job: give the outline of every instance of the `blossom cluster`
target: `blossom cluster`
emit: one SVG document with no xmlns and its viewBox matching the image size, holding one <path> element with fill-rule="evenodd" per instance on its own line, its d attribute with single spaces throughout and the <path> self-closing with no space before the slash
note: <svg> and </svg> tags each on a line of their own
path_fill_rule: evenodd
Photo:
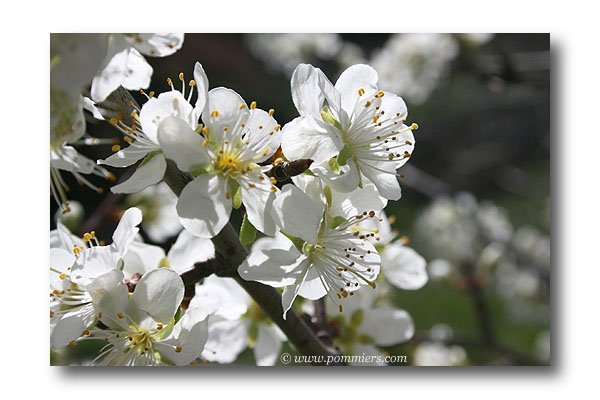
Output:
<svg viewBox="0 0 600 400">
<path fill-rule="evenodd" d="M 155 229 L 152 238 L 158 241 L 181 232 L 170 251 L 143 242 L 138 233 L 143 211 L 134 206 L 125 210 L 108 246 L 101 243 L 93 231 L 78 239 L 59 221 L 51 236 L 51 347 L 56 349 L 86 340 L 104 340 L 106 344 L 92 363 L 106 365 L 186 365 L 199 361 L 232 363 L 245 348 L 252 347 L 257 365 L 273 365 L 287 336 L 233 279 L 211 275 L 194 287 L 193 298 L 184 301 L 185 285 L 181 277 L 197 264 L 216 258 L 212 240 L 229 222 L 233 209 L 242 210 L 244 228 L 262 236 L 242 240 L 253 247 L 237 271 L 241 278 L 280 289 L 283 321 L 292 312 L 314 313 L 307 301 L 326 298 L 327 322 L 336 332 L 332 341 L 345 354 L 381 354 L 380 348 L 410 340 L 415 330 L 409 313 L 385 304 L 385 287 L 389 285 L 408 290 L 420 289 L 428 280 L 424 259 L 406 245 L 408 241 L 393 231 L 384 210 L 388 202 L 401 199 L 398 170 L 410 159 L 415 146 L 416 123 L 407 124 L 407 106 L 400 96 L 380 89 L 377 72 L 370 65 L 358 64 L 345 69 L 334 85 L 320 69 L 308 64 L 297 65 L 291 78 L 291 96 L 299 116 L 282 126 L 275 118 L 274 109 L 261 110 L 254 101 L 248 104 L 236 91 L 223 87 L 210 88 L 208 76 L 200 62 L 195 62 L 192 81 L 179 74 L 180 85 L 169 79 L 170 90 L 156 95 L 151 92 L 142 106 L 129 102 L 122 113 L 105 119 L 123 135 L 128 147 L 112 146 L 115 153 L 91 166 L 106 176 L 113 176 L 100 164 L 114 169 L 138 165 L 131 177 L 111 187 L 112 192 L 135 196 L 142 209 L 143 193 L 158 193 L 170 161 L 191 178 L 170 206 L 175 208 L 178 225 L 164 217 L 171 227 Z M 99 60 L 85 59 L 90 64 L 85 76 L 68 88 L 74 112 L 66 117 L 70 128 L 81 120 L 83 107 L 102 119 L 104 102 L 119 85 L 134 90 L 148 86 L 151 70 L 141 55 L 166 56 L 182 46 L 183 35 L 114 35 L 86 38 L 96 46 L 90 50 Z M 67 135 L 54 124 L 51 150 L 64 149 L 84 134 L 82 126 Z M 52 74 L 71 68 L 74 59 L 89 54 L 82 50 L 75 55 L 57 50 L 58 63 Z M 58 173 L 52 187 L 65 211 L 64 184 Z M 81 96 L 81 86 L 91 79 L 90 99 Z M 88 170 L 71 168 L 78 178 Z M 65 168 L 53 160 L 52 171 Z M 60 88 L 59 79 L 52 79 L 52 87 Z M 277 167 L 285 176 L 272 173 Z"/>
</svg>

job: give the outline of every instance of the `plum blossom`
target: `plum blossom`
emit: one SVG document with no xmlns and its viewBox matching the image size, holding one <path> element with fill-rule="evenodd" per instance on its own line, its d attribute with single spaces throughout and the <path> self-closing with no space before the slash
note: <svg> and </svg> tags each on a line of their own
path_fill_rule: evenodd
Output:
<svg viewBox="0 0 600 400">
<path fill-rule="evenodd" d="M 262 238 L 256 241 L 250 255 L 238 269 L 243 279 L 256 281 L 275 287 L 285 287 L 282 296 L 282 305 L 285 317 L 297 295 L 313 300 L 327 295 L 342 307 L 339 302 L 364 285 L 375 287 L 374 281 L 379 273 L 380 259 L 374 246 L 366 238 L 376 237 L 374 232 L 361 230 L 360 222 L 375 217 L 374 209 L 381 210 L 385 200 L 378 195 L 375 188 L 358 190 L 349 194 L 347 204 L 341 207 L 334 208 L 331 202 L 331 189 L 323 189 L 320 179 L 305 176 L 294 178 L 297 186 L 286 184 L 273 204 L 272 214 L 281 230 L 274 238 Z M 371 207 L 370 211 L 363 211 L 366 204 Z M 287 210 L 302 210 L 302 213 L 294 213 Z"/>
<path fill-rule="evenodd" d="M 359 291 L 346 302 L 344 309 L 341 313 L 337 313 L 332 302 L 328 301 L 326 309 L 329 319 L 337 330 L 337 334 L 334 338 L 334 344 L 341 348 L 344 354 L 348 356 L 382 356 L 374 361 L 371 365 L 385 365 L 383 353 L 378 347 L 396 345 L 410 340 L 414 334 L 414 324 L 411 317 L 406 311 L 385 305 L 376 304 L 376 291 Z M 369 365 L 361 361 L 360 366 Z"/>
<path fill-rule="evenodd" d="M 57 229 L 51 232 L 50 266 L 51 310 L 51 347 L 60 348 L 74 341 L 86 329 L 94 322 L 95 318 L 89 287 L 100 277 L 107 273 L 122 268 L 124 258 L 128 252 L 138 231 L 137 225 L 142 221 L 140 209 L 132 208 L 125 212 L 113 234 L 113 243 L 108 246 L 100 246 L 93 232 L 85 235 L 83 240 L 71 234 L 65 226 L 57 221 Z"/>
<path fill-rule="evenodd" d="M 92 81 L 91 90 L 92 101 L 102 102 L 115 90 L 121 85 L 129 90 L 137 90 L 149 87 L 153 69 L 142 56 L 163 57 L 171 55 L 182 47 L 184 39 L 184 33 L 172 33 L 162 34 L 150 33 L 116 34 L 107 34 L 106 40 L 106 55 L 102 64 L 97 65 L 97 72 Z"/>
<path fill-rule="evenodd" d="M 269 366 L 274 365 L 280 353 L 283 341 L 287 340 L 283 333 L 266 315 L 262 310 L 238 284 L 232 278 L 221 278 L 213 275 L 205 279 L 201 285 L 196 286 L 195 296 L 190 303 L 190 307 L 201 305 L 209 311 L 209 330 L 208 337 L 202 357 L 210 362 L 229 363 L 235 361 L 239 354 L 248 347 L 252 348 L 257 366 Z"/>
<path fill-rule="evenodd" d="M 342 73 L 334 87 L 320 69 L 301 63 L 295 70 L 291 80 L 292 98 L 300 116 L 284 126 L 282 138 L 282 151 L 288 159 L 308 158 L 314 160 L 310 170 L 334 189 L 341 192 L 349 192 L 369 181 L 374 183 L 381 195 L 387 199 L 398 200 L 401 196 L 396 170 L 406 163 L 413 152 L 415 140 L 411 130 L 417 129 L 416 123 L 409 126 L 404 124 L 407 117 L 407 108 L 401 97 L 378 89 L 378 74 L 372 67 L 362 64 L 351 66 Z"/>
<path fill-rule="evenodd" d="M 220 87 L 208 92 L 202 118 L 204 124 L 198 132 L 181 118 L 169 117 L 163 119 L 158 127 L 158 141 L 166 156 L 176 162 L 178 168 L 195 176 L 194 180 L 186 185 L 180 195 L 177 205 L 177 211 L 183 226 L 197 236 L 208 238 L 215 236 L 228 221 L 232 208 L 244 204 L 248 219 L 259 231 L 272 236 L 275 232 L 275 225 L 268 212 L 278 190 L 271 179 L 265 175 L 259 163 L 266 161 L 278 150 L 280 142 L 280 126 L 272 116 L 274 111 L 267 112 L 256 108 L 256 102 L 249 105 L 233 90 Z M 209 82 L 205 79 L 202 86 L 206 88 Z"/>
<path fill-rule="evenodd" d="M 168 268 L 158 268 L 145 273 L 140 279 L 131 295 L 123 280 L 123 272 L 117 269 L 111 271 L 99 277 L 88 287 L 97 317 L 107 329 L 95 327 L 89 330 L 77 340 L 102 339 L 107 342 L 91 364 L 96 365 L 125 366 L 180 365 L 187 365 L 200 356 L 208 335 L 207 320 L 208 314 L 204 308 L 198 307 L 188 309 L 181 317 L 177 315 L 184 292 L 183 282 L 176 272 Z"/>
<path fill-rule="evenodd" d="M 124 182 L 112 187 L 111 191 L 115 193 L 137 193 L 150 186 L 159 183 L 163 178 L 166 168 L 166 159 L 157 137 L 159 124 L 168 117 L 172 117 L 187 125 L 192 131 L 198 127 L 198 119 L 205 105 L 207 97 L 207 78 L 200 63 L 196 63 L 194 69 L 194 79 L 189 82 L 189 93 L 186 99 L 186 85 L 183 73 L 179 74 L 182 85 L 181 91 L 176 90 L 171 79 L 167 80 L 172 89 L 155 97 L 153 91 L 148 96 L 148 101 L 139 109 L 133 103 L 131 113 L 134 122 L 130 126 L 122 118 L 111 118 L 110 122 L 124 134 L 124 140 L 131 144 L 122 150 L 118 145 L 113 147 L 116 153 L 97 163 L 118 167 L 126 167 L 132 165 L 138 161 L 144 159 L 130 178 Z M 197 89 L 197 98 L 193 107 L 190 102 L 195 88 Z"/>
</svg>

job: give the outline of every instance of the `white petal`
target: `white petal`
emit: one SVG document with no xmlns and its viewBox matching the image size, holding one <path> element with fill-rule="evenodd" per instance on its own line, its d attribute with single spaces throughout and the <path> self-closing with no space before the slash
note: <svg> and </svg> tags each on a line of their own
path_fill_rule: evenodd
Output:
<svg viewBox="0 0 600 400">
<path fill-rule="evenodd" d="M 211 316 L 209 319 L 209 338 L 206 343 L 204 352 L 202 353 L 202 357 L 212 362 L 225 363 L 231 363 L 236 360 L 238 355 L 247 347 L 248 339 L 248 332 L 250 321 L 249 319 L 231 321 L 223 320 L 214 320 Z"/>
<path fill-rule="evenodd" d="M 272 325 L 258 324 L 258 333 L 255 345 L 253 350 L 256 363 L 257 366 L 274 366 L 280 353 L 282 345 L 281 339 L 276 330 L 277 329 L 276 325 Z"/>
<path fill-rule="evenodd" d="M 256 163 L 260 163 L 268 159 L 277 151 L 280 146 L 281 140 L 281 130 L 275 130 L 275 127 L 278 125 L 276 120 L 263 110 L 257 108 L 250 110 L 250 118 L 247 124 L 247 126 L 250 132 L 246 138 L 248 145 L 253 149 L 254 153 L 262 156 L 255 160 Z"/>
<path fill-rule="evenodd" d="M 189 364 L 201 355 L 208 337 L 208 314 L 204 308 L 189 308 L 183 316 L 173 328 L 172 338 L 156 344 L 157 350 L 168 359 L 179 366 Z M 174 346 L 181 346 L 180 352 L 176 351 Z"/>
<path fill-rule="evenodd" d="M 69 251 L 59 248 L 50 248 L 50 267 L 64 273 L 68 272 L 67 268 L 72 267 L 72 266 L 76 259 L 73 253 L 70 253 Z"/>
<path fill-rule="evenodd" d="M 406 311 L 398 309 L 379 308 L 375 308 L 364 312 L 363 321 L 360 327 L 360 332 L 371 337 L 376 341 L 377 345 L 384 346 L 390 346 L 405 342 L 414 336 L 414 325 L 411 317 Z"/>
<path fill-rule="evenodd" d="M 349 111 L 354 109 L 354 106 L 359 97 L 359 89 L 364 89 L 366 93 L 377 89 L 378 76 L 376 71 L 370 66 L 362 64 L 358 64 L 350 67 L 343 72 L 338 79 L 334 87 L 341 93 L 341 101 L 343 109 Z"/>
<path fill-rule="evenodd" d="M 298 292 L 300 296 L 310 300 L 316 300 L 321 298 L 327 294 L 327 289 L 324 287 L 321 279 L 317 269 L 315 268 L 310 268 L 308 272 L 304 282 L 301 286 Z"/>
<path fill-rule="evenodd" d="M 119 318 L 119 313 L 123 313 L 127 312 L 128 306 L 128 291 L 127 287 L 123 282 L 123 273 L 117 269 L 113 269 L 108 272 L 98 277 L 87 286 L 88 291 L 91 295 L 94 308 L 100 320 L 106 325 L 113 328 L 122 328 L 127 327 L 128 323 L 125 319 Z"/>
<path fill-rule="evenodd" d="M 140 121 L 145 135 L 154 143 L 158 143 L 157 136 L 158 132 L 158 128 L 163 119 L 170 116 L 179 118 L 187 123 L 190 129 L 195 130 L 199 122 L 194 119 L 192 106 L 187 101 L 179 91 L 173 90 L 167 92 L 161 93 L 158 97 L 154 97 L 148 100 L 143 106 L 140 113 Z"/>
<path fill-rule="evenodd" d="M 71 271 L 71 280 L 75 283 L 84 287 L 88 285 L 94 280 L 100 276 L 118 268 L 120 263 L 120 256 L 113 246 L 95 246 L 84 251 L 77 259 Z"/>
<path fill-rule="evenodd" d="M 78 172 L 84 174 L 91 174 L 94 168 L 94 162 L 88 158 L 80 154 L 71 146 L 63 146 L 60 150 L 60 156 L 57 152 L 51 151 L 51 165 L 55 168 L 72 172 Z"/>
<path fill-rule="evenodd" d="M 381 256 L 381 266 L 387 280 L 395 286 L 402 289 L 409 290 L 417 290 L 424 286 L 427 282 L 428 278 L 425 259 L 412 249 L 396 242 L 386 246 Z"/>
<path fill-rule="evenodd" d="M 127 194 L 140 192 L 147 187 L 158 183 L 163 179 L 166 168 L 166 160 L 164 154 L 156 154 L 147 162 L 139 167 L 129 179 L 122 183 L 111 187 L 111 191 L 116 194 L 121 193 L 125 193 Z"/>
<path fill-rule="evenodd" d="M 240 266 L 238 271 L 243 279 L 255 281 L 274 287 L 280 287 L 289 285 L 294 283 L 298 277 L 303 271 L 299 266 L 303 263 L 306 257 L 300 254 L 288 238 L 284 246 L 281 246 L 283 243 L 268 239 L 263 240 L 271 240 L 274 245 L 274 248 L 265 248 L 261 250 L 253 250 Z"/>
<path fill-rule="evenodd" d="M 164 251 L 161 247 L 152 245 L 137 241 L 133 241 L 124 258 L 124 263 L 123 272 L 126 278 L 129 278 L 138 273 L 142 275 L 151 270 L 159 267 L 161 260 L 166 257 Z"/>
<path fill-rule="evenodd" d="M 120 219 L 119 223 L 112 236 L 113 244 L 122 258 L 127 252 L 129 247 L 135 238 L 136 235 L 139 231 L 138 225 L 142 222 L 142 214 L 141 210 L 135 207 L 131 207 L 124 212 Z"/>
<path fill-rule="evenodd" d="M 73 340 L 77 339 L 83 332 L 93 321 L 95 317 L 92 304 L 88 304 L 90 303 L 74 308 L 60 318 L 52 330 L 50 338 L 51 346 L 52 348 L 57 349 L 66 346 Z"/>
<path fill-rule="evenodd" d="M 319 165 L 312 166 L 311 169 L 318 177 L 322 179 L 324 183 L 333 189 L 339 192 L 346 193 L 357 189 L 360 182 L 360 177 L 359 172 L 353 160 L 349 159 L 345 165 L 340 167 L 340 171 L 336 174 L 329 169 L 327 162 L 324 162 Z"/>
<path fill-rule="evenodd" d="M 381 196 L 389 200 L 399 200 L 401 197 L 401 189 L 396 175 L 395 174 L 395 165 L 392 163 L 379 163 L 374 166 L 360 161 L 359 166 L 361 171 L 370 181 L 374 183 Z M 387 172 L 379 171 L 383 170 Z"/>
<path fill-rule="evenodd" d="M 122 86 L 127 89 L 136 91 L 140 89 L 144 89 L 149 87 L 151 79 L 153 73 L 153 69 L 139 52 L 135 49 L 131 49 L 128 54 L 126 66 L 123 76 Z"/>
<path fill-rule="evenodd" d="M 312 116 L 316 118 L 320 118 L 320 113 L 323 106 L 324 98 L 323 92 L 319 86 L 320 76 L 322 74 L 321 70 L 310 65 L 306 64 L 299 64 L 293 72 L 291 80 L 291 90 L 293 102 L 301 116 Z"/>
<path fill-rule="evenodd" d="M 317 236 L 323 216 L 324 204 L 311 199 L 299 189 L 295 186 L 291 184 L 287 184 L 283 188 L 280 194 L 273 203 L 272 214 L 274 220 L 278 227 L 286 233 L 295 237 L 299 237 L 309 243 L 316 244 Z M 302 210 L 302 212 L 293 212 L 293 210 Z"/>
<path fill-rule="evenodd" d="M 363 185 L 363 189 L 357 188 L 349 193 L 340 193 L 336 191 L 332 191 L 332 206 L 330 211 L 330 215 L 335 216 L 342 216 L 347 218 L 361 214 L 365 211 L 373 211 L 378 212 L 384 208 L 387 204 L 387 199 L 380 196 L 376 188 L 373 184 L 369 183 L 370 184 Z"/>
<path fill-rule="evenodd" d="M 296 267 L 293 275 L 297 277 L 294 283 L 288 286 L 286 286 L 282 294 L 283 319 L 286 319 L 288 310 L 292 307 L 294 301 L 298 294 L 299 290 L 305 279 L 307 275 L 309 269 L 311 265 L 308 257 L 303 254 L 297 259 L 296 263 Z"/>
<path fill-rule="evenodd" d="M 207 238 L 213 237 L 219 233 L 229 220 L 232 206 L 231 200 L 226 198 L 227 186 L 227 181 L 217 176 L 204 174 L 199 176 L 187 185 L 182 191 L 177 204 L 177 211 L 183 226 L 192 233 L 197 236 Z"/>
<path fill-rule="evenodd" d="M 149 314 L 154 319 L 167 324 L 173 317 L 183 298 L 184 290 L 183 282 L 176 272 L 167 268 L 160 268 L 151 271 L 143 275 L 139 281 L 130 299 L 143 311 Z"/>
<path fill-rule="evenodd" d="M 295 119 L 285 125 L 282 130 L 281 145 L 284 154 L 289 160 L 306 159 L 312 159 L 316 165 L 326 161 L 332 157 L 337 155 L 343 147 L 343 141 L 341 140 L 339 131 L 334 127 L 327 123 L 309 116 L 304 116 Z"/>
<path fill-rule="evenodd" d="M 194 235 L 186 230 L 183 230 L 179 235 L 176 241 L 169 251 L 167 257 L 171 268 L 180 274 L 192 269 L 195 263 L 205 261 L 214 257 L 215 253 L 214 246 L 210 240 L 205 238 L 201 238 Z"/>
<path fill-rule="evenodd" d="M 202 66 L 199 62 L 196 62 L 194 69 L 194 79 L 196 83 L 197 99 L 194 108 L 194 113 L 197 121 L 203 111 L 208 99 L 208 92 L 209 84 L 207 76 Z"/>
<path fill-rule="evenodd" d="M 162 149 L 167 157 L 175 161 L 179 169 L 183 171 L 192 171 L 206 165 L 210 160 L 209 156 L 203 145 L 205 138 L 190 128 L 190 126 L 180 118 L 168 116 L 163 119 L 158 128 L 158 140 Z"/>
<path fill-rule="evenodd" d="M 184 39 L 184 33 L 168 33 L 164 34 L 152 33 L 141 33 L 135 35 L 137 40 L 131 40 L 130 43 L 144 55 L 155 57 L 164 57 L 173 54 L 182 47 Z"/>
<path fill-rule="evenodd" d="M 121 85 L 130 90 L 136 90 L 148 87 L 152 73 L 152 68 L 143 58 L 137 50 L 128 47 L 116 53 L 100 73 L 96 75 L 92 81 L 91 94 L 93 100 L 97 102 L 102 102 L 115 90 Z"/>
<path fill-rule="evenodd" d="M 115 167 L 126 167 L 132 165 L 136 162 L 144 157 L 151 151 L 160 149 L 158 147 L 155 149 L 150 148 L 147 146 L 141 146 L 135 142 L 129 146 L 113 154 L 107 158 L 103 160 L 98 160 L 98 164 L 103 164 Z"/>
<path fill-rule="evenodd" d="M 195 294 L 188 307 L 203 307 L 212 315 L 218 316 L 228 320 L 236 320 L 246 313 L 251 302 L 250 296 L 236 281 L 231 278 L 223 278 L 212 275 L 205 279 L 201 285 L 196 286 Z"/>
<path fill-rule="evenodd" d="M 214 139 L 217 140 L 222 133 L 224 127 L 232 128 L 235 124 L 246 124 L 250 116 L 250 112 L 245 102 L 239 94 L 230 89 L 219 87 L 209 91 L 208 95 L 208 99 L 203 116 L 204 123 L 209 127 Z"/>
<path fill-rule="evenodd" d="M 276 225 L 271 215 L 270 211 L 273 206 L 273 202 L 276 197 L 276 193 L 271 191 L 272 183 L 267 179 L 260 181 L 255 174 L 254 179 L 253 187 L 248 186 L 245 182 L 241 184 L 241 189 L 242 201 L 246 209 L 248 219 L 258 231 L 270 236 L 275 234 L 276 230 Z M 246 175 L 248 179 L 252 178 L 253 171 Z M 263 175 L 259 171 L 258 174 Z"/>
</svg>

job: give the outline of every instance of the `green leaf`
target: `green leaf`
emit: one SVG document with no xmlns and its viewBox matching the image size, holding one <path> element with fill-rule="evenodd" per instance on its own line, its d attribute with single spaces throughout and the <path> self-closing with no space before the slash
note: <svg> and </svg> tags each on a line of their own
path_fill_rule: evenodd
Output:
<svg viewBox="0 0 600 400">
<path fill-rule="evenodd" d="M 339 121 L 336 120 L 331 111 L 326 105 L 321 112 L 321 116 L 324 121 L 332 125 L 338 129 L 342 131 L 342 127 Z"/>
<path fill-rule="evenodd" d="M 240 231 L 239 238 L 241 243 L 245 245 L 253 243 L 255 239 L 257 230 L 248 219 L 246 214 L 244 217 Z"/>
<path fill-rule="evenodd" d="M 232 179 L 228 179 L 228 183 L 232 193 L 232 204 L 235 209 L 239 209 L 241 207 L 242 201 L 241 187 L 237 181 Z"/>
<path fill-rule="evenodd" d="M 332 157 L 328 162 L 329 167 L 333 173 L 338 174 L 340 169 L 339 163 L 338 162 L 337 157 Z"/>
</svg>

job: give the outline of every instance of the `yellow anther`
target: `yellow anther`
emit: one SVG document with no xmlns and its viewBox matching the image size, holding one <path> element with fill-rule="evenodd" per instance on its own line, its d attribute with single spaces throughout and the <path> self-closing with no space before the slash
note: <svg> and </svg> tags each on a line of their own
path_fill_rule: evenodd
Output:
<svg viewBox="0 0 600 400">
<path fill-rule="evenodd" d="M 210 130 L 209 129 L 208 127 L 204 127 L 202 130 L 202 134 L 206 136 L 207 135 L 208 135 Z"/>
<path fill-rule="evenodd" d="M 231 198 L 231 193 L 230 192 L 226 192 L 226 198 L 229 199 Z"/>
<path fill-rule="evenodd" d="M 405 175 L 403 174 L 399 174 L 399 176 L 401 179 L 405 178 Z"/>
<path fill-rule="evenodd" d="M 74 340 L 73 340 L 69 342 L 69 345 L 73 347 L 75 347 L 77 344 L 78 343 Z"/>
<path fill-rule="evenodd" d="M 88 242 L 92 238 L 90 234 L 91 233 L 85 233 L 83 237 L 83 241 L 86 242 Z"/>
<path fill-rule="evenodd" d="M 239 109 L 241 110 L 246 107 L 246 104 L 244 103 L 242 104 L 240 104 Z"/>
<path fill-rule="evenodd" d="M 270 177 L 270 180 L 272 184 L 276 184 L 277 182 L 277 181 L 274 177 Z"/>
<path fill-rule="evenodd" d="M 264 127 L 261 125 L 259 125 L 258 129 L 262 129 Z"/>
<path fill-rule="evenodd" d="M 172 86 L 172 79 L 171 78 L 167 78 L 167 82 L 169 86 Z"/>
<path fill-rule="evenodd" d="M 339 306 L 339 312 L 342 312 L 343 309 L 341 303 Z"/>
<path fill-rule="evenodd" d="M 63 280 L 68 276 L 64 273 L 61 273 L 59 276 L 59 279 Z"/>
<path fill-rule="evenodd" d="M 99 194 L 103 194 L 104 190 L 102 187 L 98 187 L 100 188 L 97 188 L 97 193 Z"/>
<path fill-rule="evenodd" d="M 250 105 L 250 109 L 255 109 L 257 105 L 256 101 L 252 101 Z"/>
<path fill-rule="evenodd" d="M 157 330 L 161 330 L 163 328 L 163 324 L 161 323 L 157 323 Z"/>
<path fill-rule="evenodd" d="M 128 136 L 124 136 L 123 139 L 125 141 L 128 143 L 132 143 L 133 141 L 133 139 L 132 138 Z"/>
<path fill-rule="evenodd" d="M 251 183 L 250 183 L 247 185 L 251 188 L 255 188 L 256 187 L 255 184 Z"/>
<path fill-rule="evenodd" d="M 219 114 L 217 110 L 213 110 L 211 113 L 211 117 L 218 117 L 219 115 Z"/>
<path fill-rule="evenodd" d="M 392 215 L 388 217 L 388 220 L 390 224 L 394 224 L 396 221 L 396 216 Z"/>
<path fill-rule="evenodd" d="M 360 96 L 364 95 L 365 91 L 363 88 L 360 88 L 358 91 L 359 96 Z"/>
<path fill-rule="evenodd" d="M 52 318 L 54 316 L 54 312 L 52 311 L 50 311 L 50 317 Z"/>
<path fill-rule="evenodd" d="M 373 123 L 376 123 L 378 121 L 379 117 L 380 116 L 376 115 L 374 116 L 373 117 Z"/>
<path fill-rule="evenodd" d="M 113 125 L 115 125 L 119 122 L 118 121 L 117 119 L 113 117 L 114 118 L 110 118 L 109 122 Z"/>
<path fill-rule="evenodd" d="M 418 124 L 417 123 L 413 123 L 411 126 L 412 129 L 415 130 L 419 128 Z"/>
<path fill-rule="evenodd" d="M 184 79 L 184 74 L 181 72 L 179 75 L 179 78 L 182 82 Z"/>
<path fill-rule="evenodd" d="M 274 162 L 274 164 L 278 164 L 282 162 L 284 162 L 283 158 L 277 158 Z"/>
<path fill-rule="evenodd" d="M 281 129 L 281 125 L 276 125 L 274 128 L 274 129 L 276 132 L 280 130 Z"/>
<path fill-rule="evenodd" d="M 370 100 L 369 102 L 368 100 L 365 104 L 365 107 L 369 107 L 371 104 Z"/>
<path fill-rule="evenodd" d="M 118 312 L 120 313 L 117 313 L 118 318 L 122 319 L 124 318 L 124 314 L 122 312 Z"/>
<path fill-rule="evenodd" d="M 111 149 L 112 149 L 113 152 L 118 152 L 120 150 L 120 146 L 115 144 L 116 145 L 113 145 Z"/>
<path fill-rule="evenodd" d="M 99 319 L 102 318 L 102 312 L 100 312 L 99 311 L 98 316 Z"/>
<path fill-rule="evenodd" d="M 375 212 L 374 211 L 370 211 L 369 213 L 369 217 L 373 218 L 375 216 Z"/>
<path fill-rule="evenodd" d="M 152 91 L 149 93 L 149 97 L 152 98 L 154 97 L 155 93 L 156 92 Z"/>
<path fill-rule="evenodd" d="M 275 111 L 274 109 L 270 109 L 268 112 L 269 116 L 273 117 L 271 116 L 273 116 Z"/>
<path fill-rule="evenodd" d="M 195 80 L 190 80 L 189 85 L 191 87 L 197 86 L 196 85 L 196 84 Z"/>
<path fill-rule="evenodd" d="M 271 186 L 271 190 L 272 192 L 276 192 L 277 190 L 278 189 L 274 186 Z"/>
<path fill-rule="evenodd" d="M 405 245 L 409 244 L 410 240 L 408 237 L 404 235 L 400 239 L 403 245 Z"/>
<path fill-rule="evenodd" d="M 209 142 L 206 138 L 203 142 L 203 147 L 206 148 Z"/>
<path fill-rule="evenodd" d="M 176 346 L 175 351 L 175 352 L 180 353 L 182 351 L 182 347 L 181 346 Z"/>
</svg>

